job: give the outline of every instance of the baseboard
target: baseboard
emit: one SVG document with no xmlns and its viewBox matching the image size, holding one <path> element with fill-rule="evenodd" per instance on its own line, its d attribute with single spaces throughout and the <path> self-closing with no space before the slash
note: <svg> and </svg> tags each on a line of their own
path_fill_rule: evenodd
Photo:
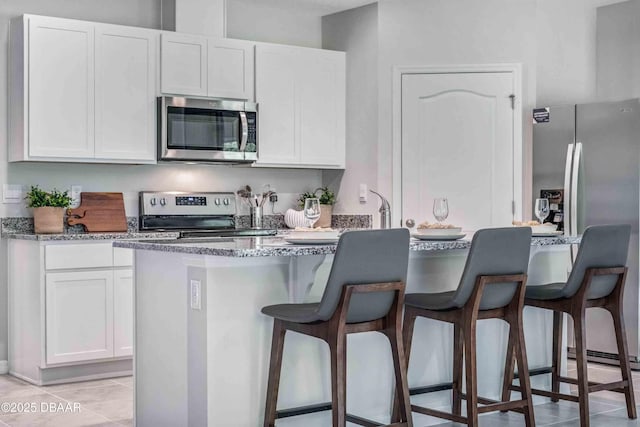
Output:
<svg viewBox="0 0 640 427">
<path fill-rule="evenodd" d="M 9 369 L 8 360 L 0 360 L 0 375 L 4 375 L 9 373 Z"/>
</svg>

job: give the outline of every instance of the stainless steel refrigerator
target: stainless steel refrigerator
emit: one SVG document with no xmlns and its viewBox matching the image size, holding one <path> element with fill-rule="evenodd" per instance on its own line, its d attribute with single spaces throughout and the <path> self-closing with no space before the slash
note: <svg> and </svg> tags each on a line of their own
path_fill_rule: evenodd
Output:
<svg viewBox="0 0 640 427">
<path fill-rule="evenodd" d="M 533 141 L 533 198 L 540 197 L 541 190 L 563 190 L 563 215 L 565 234 L 578 235 L 589 225 L 620 223 L 632 224 L 628 263 L 629 270 L 624 297 L 624 313 L 630 355 L 633 368 L 640 369 L 639 300 L 639 245 L 638 234 L 640 222 L 640 100 L 633 99 L 617 102 L 598 103 L 539 108 L 534 110 Z M 587 341 L 588 355 L 591 360 L 615 364 L 617 360 L 617 350 L 611 317 L 603 309 L 589 309 L 587 313 Z M 569 344 L 571 354 L 573 343 L 573 335 L 569 329 Z M 572 248 L 573 257 L 577 248 Z"/>
</svg>

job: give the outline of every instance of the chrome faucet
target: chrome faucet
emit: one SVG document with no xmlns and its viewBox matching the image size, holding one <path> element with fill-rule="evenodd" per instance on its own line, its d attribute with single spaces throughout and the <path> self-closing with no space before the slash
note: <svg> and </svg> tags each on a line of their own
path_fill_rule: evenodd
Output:
<svg viewBox="0 0 640 427">
<path fill-rule="evenodd" d="M 379 209 L 380 217 L 380 229 L 387 229 L 391 227 L 391 208 L 389 203 L 387 199 L 379 193 L 373 190 L 369 190 L 373 193 L 380 197 L 381 201 L 381 205 Z"/>
</svg>

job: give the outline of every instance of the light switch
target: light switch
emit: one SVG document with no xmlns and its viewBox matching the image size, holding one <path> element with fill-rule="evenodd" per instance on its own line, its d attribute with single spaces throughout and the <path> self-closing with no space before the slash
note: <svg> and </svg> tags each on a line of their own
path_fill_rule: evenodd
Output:
<svg viewBox="0 0 640 427">
<path fill-rule="evenodd" d="M 3 184 L 3 203 L 22 203 L 24 199 L 23 186 L 21 185 Z"/>
<path fill-rule="evenodd" d="M 367 195 L 368 193 L 367 184 L 360 184 L 359 187 L 359 199 L 360 203 L 366 203 L 367 201 Z"/>
<path fill-rule="evenodd" d="M 201 310 L 201 282 L 197 280 L 190 280 L 190 305 L 192 309 L 197 310 Z"/>
</svg>

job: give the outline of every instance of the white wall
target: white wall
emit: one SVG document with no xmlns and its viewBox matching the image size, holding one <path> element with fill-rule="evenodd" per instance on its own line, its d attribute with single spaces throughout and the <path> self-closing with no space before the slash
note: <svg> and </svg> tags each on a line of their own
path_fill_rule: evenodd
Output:
<svg viewBox="0 0 640 427">
<path fill-rule="evenodd" d="M 287 9 L 270 6 L 268 2 L 260 3 L 255 1 L 233 0 L 227 0 L 227 37 L 248 40 L 257 40 L 267 42 L 278 43 L 317 48 L 321 47 L 321 18 L 317 14 L 305 12 L 302 8 L 298 9 Z"/>
<path fill-rule="evenodd" d="M 367 213 L 377 215 L 378 199 L 372 194 L 368 193 L 368 202 L 361 204 L 358 198 L 359 184 L 365 184 L 371 189 L 377 189 L 377 136 L 378 92 L 377 54 L 378 46 L 377 3 L 322 17 L 322 48 L 347 52 L 346 63 L 347 74 L 346 139 L 346 171 L 323 171 L 323 181 L 325 185 L 338 189 L 339 197 L 334 211 L 338 213 Z"/>
</svg>

